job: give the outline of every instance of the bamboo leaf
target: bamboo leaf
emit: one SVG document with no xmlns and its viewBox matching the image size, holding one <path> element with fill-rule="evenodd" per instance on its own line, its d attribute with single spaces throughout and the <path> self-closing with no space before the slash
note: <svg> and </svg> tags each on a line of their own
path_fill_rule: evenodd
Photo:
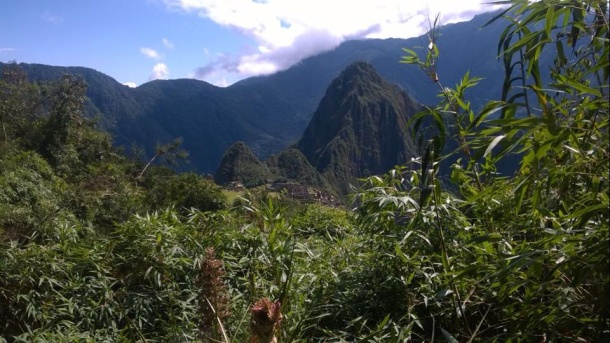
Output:
<svg viewBox="0 0 610 343">
<path fill-rule="evenodd" d="M 444 339 L 449 343 L 459 343 L 459 341 L 448 332 L 445 329 L 441 328 L 441 334 L 442 334 Z"/>
<path fill-rule="evenodd" d="M 599 204 L 587 207 L 579 210 L 565 217 L 566 219 L 570 219 L 581 218 L 583 217 L 592 215 L 593 213 L 601 210 L 605 210 L 604 214 L 605 212 L 606 214 L 608 210 L 608 206 L 609 205 L 601 203 L 603 204 Z"/>
<path fill-rule="evenodd" d="M 545 21 L 545 33 L 547 38 L 551 38 L 551 31 L 556 21 L 555 13 L 555 9 L 554 6 L 549 6 L 547 10 Z"/>
<path fill-rule="evenodd" d="M 500 135 L 493 139 L 489 146 L 487 148 L 484 154 L 485 159 L 489 154 L 490 154 L 493 149 L 501 140 L 505 138 L 505 135 Z"/>
</svg>

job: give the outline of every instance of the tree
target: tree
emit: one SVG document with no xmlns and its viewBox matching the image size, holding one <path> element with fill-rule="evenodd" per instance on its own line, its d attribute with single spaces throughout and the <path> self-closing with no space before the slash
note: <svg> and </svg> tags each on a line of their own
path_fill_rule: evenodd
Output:
<svg viewBox="0 0 610 343">
<path fill-rule="evenodd" d="M 6 144 L 18 141 L 27 141 L 34 131 L 37 120 L 41 115 L 43 102 L 40 87 L 27 81 L 27 77 L 24 71 L 13 61 L 3 67 L 0 82 L 0 125 L 2 129 L 2 142 Z"/>
<path fill-rule="evenodd" d="M 164 209 L 168 207 L 174 207 L 181 213 L 185 215 L 193 208 L 203 211 L 216 211 L 226 208 L 226 199 L 222 193 L 222 189 L 212 181 L 193 173 L 184 173 L 176 175 L 172 172 L 168 173 L 156 173 L 148 177 L 146 181 L 146 185 L 148 187 L 146 201 L 150 209 Z"/>
<path fill-rule="evenodd" d="M 143 169 L 142 169 L 137 178 L 141 179 L 143 175 L 150 166 L 159 158 L 163 158 L 170 165 L 176 165 L 179 159 L 186 159 L 188 156 L 188 152 L 179 148 L 183 140 L 182 138 L 176 138 L 175 140 L 169 143 L 162 145 L 158 143 L 155 149 L 155 154 L 147 163 Z"/>
</svg>

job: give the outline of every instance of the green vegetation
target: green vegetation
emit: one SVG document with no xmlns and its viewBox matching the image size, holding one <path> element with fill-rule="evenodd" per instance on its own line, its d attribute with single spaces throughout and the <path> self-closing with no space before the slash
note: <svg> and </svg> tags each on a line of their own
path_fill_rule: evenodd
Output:
<svg viewBox="0 0 610 343">
<path fill-rule="evenodd" d="M 227 201 L 228 204 L 233 204 L 238 199 L 244 196 L 245 191 L 238 191 L 223 189 L 222 192 Z"/>
<path fill-rule="evenodd" d="M 210 180 L 194 173 L 176 174 L 163 167 L 153 166 L 127 158 L 114 149 L 109 136 L 82 115 L 86 102 L 83 82 L 69 75 L 51 83 L 29 83 L 16 66 L 4 67 L 0 85 L 0 342 L 151 342 L 271 340 L 274 335 L 279 342 L 396 342 L 415 341 L 480 342 L 547 342 L 607 341 L 610 335 L 609 214 L 609 33 L 607 1 L 512 1 L 504 15 L 510 19 L 500 39 L 499 52 L 507 69 L 502 97 L 475 110 L 465 95 L 479 80 L 466 74 L 453 89 L 442 85 L 444 75 L 435 70 L 440 51 L 433 29 L 425 58 L 408 49 L 403 61 L 417 66 L 441 88 L 441 103 L 412 118 L 415 128 L 432 121 L 434 130 L 414 130 L 420 136 L 422 157 L 382 175 L 365 179 L 361 188 L 352 194 L 354 210 L 333 209 L 317 204 L 301 205 L 280 196 L 244 196 L 235 207 L 227 208 L 222 191 Z M 498 173 L 498 165 L 506 158 L 519 159 L 517 172 L 510 177 Z M 450 180 L 439 181 L 439 170 L 446 162 L 452 165 Z M 539 61 L 544 53 L 556 54 L 555 62 L 547 69 Z M 455 151 L 442 155 L 450 141 L 458 141 Z"/>
</svg>

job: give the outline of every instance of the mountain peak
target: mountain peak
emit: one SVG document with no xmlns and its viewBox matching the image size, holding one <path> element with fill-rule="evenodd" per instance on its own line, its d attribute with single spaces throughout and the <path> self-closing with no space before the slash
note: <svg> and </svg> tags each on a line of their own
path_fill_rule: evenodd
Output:
<svg viewBox="0 0 610 343">
<path fill-rule="evenodd" d="M 247 186 L 255 186 L 263 183 L 270 173 L 266 166 L 261 162 L 247 145 L 241 141 L 236 142 L 227 149 L 223 157 L 220 165 L 214 177 L 216 183 L 224 185 L 234 181 L 240 182 Z"/>
<path fill-rule="evenodd" d="M 339 78 L 348 78 L 348 79 L 364 75 L 368 75 L 373 76 L 378 80 L 375 81 L 380 81 L 382 80 L 373 66 L 367 62 L 361 61 L 356 61 L 345 68 L 340 74 Z"/>
<path fill-rule="evenodd" d="M 337 93 L 336 96 L 343 97 L 351 93 L 355 93 L 360 95 L 364 95 L 372 90 L 372 88 L 376 88 L 383 87 L 385 82 L 381 76 L 377 72 L 372 65 L 366 62 L 360 61 L 351 64 L 343 70 L 340 74 L 331 84 L 328 90 L 332 90 Z"/>
<path fill-rule="evenodd" d="M 385 81 L 369 63 L 357 62 L 350 65 L 331 83 L 298 144 L 298 149 L 302 151 L 311 164 L 342 194 L 348 193 L 350 189 L 349 184 L 358 178 L 386 172 L 396 165 L 405 163 L 409 158 L 416 155 L 413 142 L 408 132 L 407 123 L 411 115 L 419 111 L 420 106 L 398 87 Z"/>
</svg>

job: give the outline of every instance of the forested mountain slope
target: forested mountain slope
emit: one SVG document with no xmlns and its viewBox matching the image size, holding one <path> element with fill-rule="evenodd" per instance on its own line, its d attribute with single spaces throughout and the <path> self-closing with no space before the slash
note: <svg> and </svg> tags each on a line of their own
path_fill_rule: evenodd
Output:
<svg viewBox="0 0 610 343">
<path fill-rule="evenodd" d="M 212 173 L 217 169 L 224 151 L 236 141 L 244 141 L 262 160 L 299 139 L 330 82 L 340 74 L 347 66 L 356 61 L 368 61 L 388 82 L 398 84 L 420 102 L 429 104 L 436 102 L 437 86 L 414 68 L 405 68 L 399 62 L 403 47 L 415 49 L 427 45 L 425 37 L 408 39 L 364 40 L 346 42 L 333 50 L 304 60 L 289 69 L 272 75 L 247 79 L 226 88 L 221 88 L 197 80 L 158 80 L 130 89 L 104 74 L 87 68 L 20 64 L 32 80 L 53 80 L 65 73 L 81 75 L 89 85 L 87 94 L 91 101 L 88 107 L 89 115 L 101 115 L 103 124 L 110 128 L 115 137 L 115 143 L 129 147 L 132 143 L 145 147 L 151 157 L 155 144 L 168 142 L 178 137 L 184 137 L 183 147 L 190 153 L 190 165 L 184 168 L 193 168 L 199 172 Z M 462 70 L 471 70 L 472 74 L 486 78 L 471 95 L 474 104 L 499 96 L 502 85 L 496 80 L 503 76 L 502 66 L 496 59 L 496 42 L 502 26 L 495 24 L 480 30 L 491 14 L 478 15 L 470 22 L 449 25 L 440 29 L 441 36 L 438 43 L 443 52 L 444 62 L 438 66 L 446 86 L 459 82 Z"/>
</svg>

